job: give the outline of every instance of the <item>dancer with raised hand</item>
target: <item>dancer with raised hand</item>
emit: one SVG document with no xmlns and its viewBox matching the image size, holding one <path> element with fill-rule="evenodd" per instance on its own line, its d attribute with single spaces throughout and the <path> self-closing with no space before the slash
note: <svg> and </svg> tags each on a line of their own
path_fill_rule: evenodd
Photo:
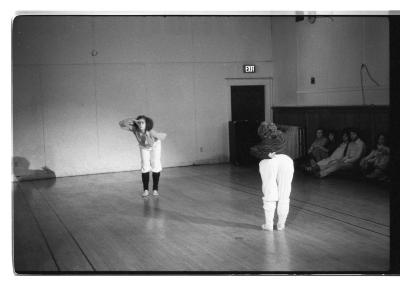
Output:
<svg viewBox="0 0 400 284">
<path fill-rule="evenodd" d="M 145 197 L 149 195 L 149 187 L 150 171 L 152 172 L 153 184 L 153 196 L 159 196 L 158 187 L 160 176 L 162 170 L 161 159 L 161 141 L 166 138 L 166 134 L 157 132 L 153 128 L 153 120 L 145 115 L 139 115 L 136 119 L 130 118 L 125 119 L 119 122 L 120 128 L 133 132 L 139 144 L 139 147 L 141 159 L 141 167 L 143 188 L 143 192 L 142 196 Z"/>
<path fill-rule="evenodd" d="M 293 160 L 287 155 L 286 142 L 283 132 L 277 129 L 275 123 L 262 122 L 258 129 L 258 134 L 262 140 L 261 142 L 250 149 L 250 153 L 257 158 L 261 160 L 259 164 L 259 170 L 262 180 L 263 202 L 263 206 L 265 214 L 265 224 L 261 225 L 263 230 L 273 231 L 275 209 L 277 209 L 278 220 L 277 225 L 277 230 L 284 230 L 289 210 L 291 187 L 294 171 Z"/>
</svg>

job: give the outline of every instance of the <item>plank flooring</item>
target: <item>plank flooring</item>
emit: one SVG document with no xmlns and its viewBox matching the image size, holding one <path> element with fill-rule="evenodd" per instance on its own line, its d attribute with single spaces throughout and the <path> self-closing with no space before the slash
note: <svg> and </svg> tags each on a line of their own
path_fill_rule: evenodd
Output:
<svg viewBox="0 0 400 284">
<path fill-rule="evenodd" d="M 141 198 L 141 181 L 139 172 L 125 172 L 71 177 L 15 183 L 13 196 L 14 210 L 14 267 L 18 273 L 37 272 L 164 272 L 168 271 L 191 272 L 197 271 L 244 272 L 250 271 L 265 272 L 383 272 L 389 269 L 389 242 L 390 238 L 389 213 L 389 190 L 379 185 L 365 182 L 346 180 L 334 177 L 321 180 L 295 173 L 292 192 L 292 200 L 286 229 L 282 231 L 267 232 L 259 229 L 264 220 L 261 196 L 261 181 L 256 168 L 242 168 L 221 164 L 163 169 L 160 184 L 160 197 Z"/>
</svg>

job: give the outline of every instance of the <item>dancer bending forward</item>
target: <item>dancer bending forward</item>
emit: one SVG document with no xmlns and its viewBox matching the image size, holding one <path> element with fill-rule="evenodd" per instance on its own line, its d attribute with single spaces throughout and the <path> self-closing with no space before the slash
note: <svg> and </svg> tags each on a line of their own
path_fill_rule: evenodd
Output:
<svg viewBox="0 0 400 284">
<path fill-rule="evenodd" d="M 152 171 L 153 185 L 153 195 L 158 196 L 158 187 L 160 175 L 162 170 L 161 161 L 161 140 L 163 140 L 167 137 L 165 133 L 159 133 L 153 130 L 153 120 L 150 118 L 140 114 L 136 119 L 128 118 L 119 122 L 120 127 L 128 131 L 132 131 L 139 143 L 140 154 L 141 158 L 141 167 L 143 187 L 143 196 L 145 197 L 149 195 L 149 182 L 150 176 L 149 172 Z"/>
<path fill-rule="evenodd" d="M 262 122 L 258 129 L 258 134 L 262 140 L 261 142 L 250 149 L 250 153 L 257 158 L 261 160 L 259 164 L 259 170 L 262 180 L 263 202 L 263 206 L 265 213 L 265 222 L 262 226 L 263 230 L 273 231 L 275 209 L 277 209 L 278 220 L 277 225 L 277 230 L 282 230 L 284 229 L 289 210 L 291 186 L 294 170 L 293 161 L 286 153 L 286 141 L 282 132 L 278 129 L 274 123 L 270 123 Z"/>
</svg>

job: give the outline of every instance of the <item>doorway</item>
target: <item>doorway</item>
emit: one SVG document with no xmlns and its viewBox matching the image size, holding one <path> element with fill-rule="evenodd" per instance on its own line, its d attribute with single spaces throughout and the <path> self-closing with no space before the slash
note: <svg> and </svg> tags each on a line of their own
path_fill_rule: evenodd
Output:
<svg viewBox="0 0 400 284">
<path fill-rule="evenodd" d="M 230 143 L 230 161 L 236 165 L 249 165 L 254 164 L 258 161 L 249 155 L 249 151 L 250 147 L 258 143 L 259 139 L 257 133 L 257 129 L 260 122 L 265 120 L 265 85 L 231 85 L 231 122 L 229 123 Z"/>
<path fill-rule="evenodd" d="M 226 88 L 228 111 L 230 111 L 229 132 L 229 155 L 231 163 L 239 166 L 244 165 L 254 165 L 257 161 L 249 155 L 249 149 L 260 141 L 257 134 L 257 130 L 260 122 L 265 121 L 270 122 L 272 118 L 272 106 L 273 80 L 269 77 L 262 78 L 226 78 Z"/>
<path fill-rule="evenodd" d="M 232 121 L 240 121 L 244 120 L 253 121 L 265 121 L 265 85 L 242 85 L 238 86 L 234 85 L 236 86 L 231 86 L 231 107 Z"/>
</svg>

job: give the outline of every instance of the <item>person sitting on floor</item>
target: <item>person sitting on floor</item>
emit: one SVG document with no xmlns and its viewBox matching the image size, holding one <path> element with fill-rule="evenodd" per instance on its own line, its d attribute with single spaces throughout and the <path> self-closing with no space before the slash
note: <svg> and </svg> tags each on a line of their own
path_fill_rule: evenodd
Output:
<svg viewBox="0 0 400 284">
<path fill-rule="evenodd" d="M 336 135 L 335 131 L 332 130 L 328 132 L 328 142 L 325 147 L 322 148 L 323 150 L 328 152 L 328 155 L 330 155 L 334 152 L 338 145 L 337 141 L 336 140 Z"/>
<path fill-rule="evenodd" d="M 316 131 L 316 137 L 315 139 L 309 148 L 306 155 L 304 157 L 300 159 L 299 163 L 301 168 L 306 171 L 310 166 L 314 166 L 317 162 L 329 156 L 327 151 L 326 150 L 325 146 L 328 144 L 328 140 L 324 135 L 323 129 L 319 128 Z"/>
<path fill-rule="evenodd" d="M 328 153 L 324 147 L 328 144 L 328 140 L 324 135 L 323 129 L 320 128 L 316 130 L 316 137 L 312 144 L 308 150 L 308 154 L 310 159 L 310 161 L 314 161 L 317 162 L 327 157 L 328 157 Z"/>
<path fill-rule="evenodd" d="M 349 140 L 349 134 L 347 130 L 342 131 L 342 142 L 335 150 L 330 156 L 306 168 L 307 171 L 317 173 L 322 170 L 328 167 L 329 167 L 330 164 L 335 162 L 343 158 L 345 154 Z"/>
<path fill-rule="evenodd" d="M 387 147 L 385 142 L 386 138 L 384 134 L 379 134 L 378 136 L 376 148 L 372 150 L 369 154 L 360 161 L 360 166 L 362 172 L 366 178 L 382 180 L 387 180 L 388 178 L 386 173 L 387 167 L 389 163 L 390 157 L 390 151 L 389 147 Z"/>
<path fill-rule="evenodd" d="M 365 143 L 360 139 L 358 135 L 358 131 L 354 129 L 350 129 L 350 142 L 348 145 L 343 158 L 336 160 L 332 161 L 325 167 L 320 169 L 320 170 L 316 175 L 321 178 L 333 173 L 341 169 L 348 170 L 354 169 L 355 165 L 358 165 L 358 163 L 363 154 L 365 147 Z"/>
</svg>

